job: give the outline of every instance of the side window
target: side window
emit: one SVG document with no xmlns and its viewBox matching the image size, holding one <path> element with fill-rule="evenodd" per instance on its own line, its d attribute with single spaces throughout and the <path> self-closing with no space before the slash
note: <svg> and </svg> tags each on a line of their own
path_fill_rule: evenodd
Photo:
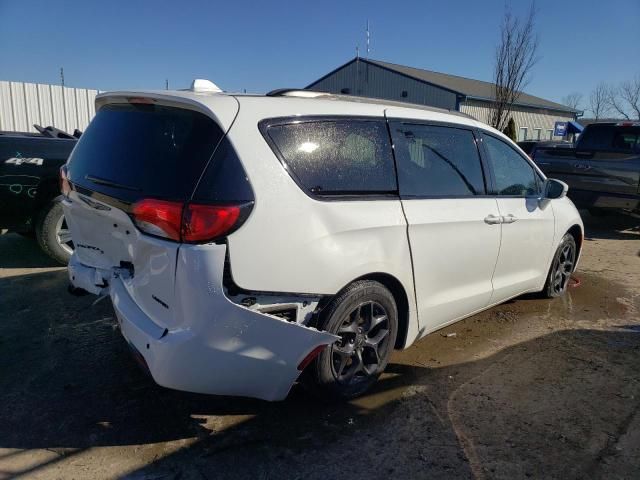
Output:
<svg viewBox="0 0 640 480">
<path fill-rule="evenodd" d="M 317 195 L 356 194 L 370 194 L 395 192 L 397 188 L 392 153 L 385 122 L 376 120 L 338 119 L 339 120 L 312 121 L 268 126 L 267 135 L 275 145 L 288 169 L 305 189 Z"/>
<path fill-rule="evenodd" d="M 533 167 L 517 152 L 513 148 L 503 141 L 491 136 L 483 135 L 483 141 L 489 157 L 489 161 L 492 167 L 494 174 L 497 194 L 505 196 L 531 196 L 540 194 L 540 189 L 537 176 Z"/>
<path fill-rule="evenodd" d="M 614 126 L 605 124 L 605 125 L 592 124 L 592 125 L 587 126 L 581 135 L 580 140 L 577 145 L 577 148 L 583 150 L 606 150 L 612 148 L 614 133 Z"/>
<path fill-rule="evenodd" d="M 392 132 L 398 166 L 398 178 L 401 196 L 468 196 L 485 194 L 484 179 L 480 159 L 474 136 L 470 130 L 448 127 L 413 124 L 393 123 Z"/>
</svg>

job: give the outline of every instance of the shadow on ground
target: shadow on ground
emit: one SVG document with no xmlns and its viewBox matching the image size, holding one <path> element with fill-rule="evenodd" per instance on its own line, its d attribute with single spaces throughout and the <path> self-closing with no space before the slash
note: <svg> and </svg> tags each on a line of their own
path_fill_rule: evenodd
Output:
<svg viewBox="0 0 640 480">
<path fill-rule="evenodd" d="M 48 256 L 40 249 L 35 237 L 28 237 L 13 233 L 8 233 L 0 236 L 0 268 L 36 268 L 59 267 L 61 266 Z"/>
<path fill-rule="evenodd" d="M 157 454 L 147 467 L 130 473 L 132 478 L 403 478 L 538 477 L 589 477 L 602 462 L 615 461 L 614 443 L 627 427 L 619 419 L 631 419 L 638 408 L 640 359 L 640 337 L 636 320 L 615 331 L 567 330 L 543 335 L 476 361 L 432 368 L 406 364 L 411 355 L 400 354 L 388 368 L 388 372 L 367 397 L 348 404 L 320 404 L 297 387 L 285 402 L 277 403 L 180 393 L 158 387 L 134 364 L 116 327 L 112 309 L 107 301 L 91 307 L 92 297 L 73 298 L 65 295 L 66 273 L 59 271 L 0 279 L 2 331 L 0 338 L 0 447 L 16 449 L 52 449 L 60 456 L 17 473 L 26 475 L 99 446 L 130 447 L 158 443 Z M 166 455 L 161 442 L 190 439 L 181 450 Z M 420 351 L 427 344 L 420 342 L 411 349 Z"/>
<path fill-rule="evenodd" d="M 581 211 L 586 233 L 586 239 L 602 239 L 625 240 L 630 240 L 639 238 L 640 234 L 640 218 L 629 215 L 615 214 L 608 214 L 600 216 L 593 216 L 586 212 Z"/>
</svg>

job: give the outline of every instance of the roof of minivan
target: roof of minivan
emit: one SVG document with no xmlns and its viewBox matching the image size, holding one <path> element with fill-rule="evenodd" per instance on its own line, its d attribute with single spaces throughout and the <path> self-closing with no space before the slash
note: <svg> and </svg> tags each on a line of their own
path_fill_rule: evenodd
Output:
<svg viewBox="0 0 640 480">
<path fill-rule="evenodd" d="M 489 126 L 474 119 L 470 116 L 459 112 L 401 102 L 353 96 L 329 94 L 320 94 L 316 97 L 299 97 L 291 94 L 270 96 L 266 95 L 244 94 L 228 92 L 201 92 L 190 90 L 132 90 L 100 93 L 96 98 L 96 110 L 109 103 L 126 103 L 132 98 L 152 98 L 164 104 L 171 105 L 185 104 L 214 117 L 224 126 L 230 126 L 240 106 L 244 106 L 251 109 L 257 117 L 268 118 L 290 116 L 317 115 L 339 115 L 382 116 L 386 115 L 391 118 L 404 118 L 448 122 L 483 128 L 502 135 Z"/>
</svg>

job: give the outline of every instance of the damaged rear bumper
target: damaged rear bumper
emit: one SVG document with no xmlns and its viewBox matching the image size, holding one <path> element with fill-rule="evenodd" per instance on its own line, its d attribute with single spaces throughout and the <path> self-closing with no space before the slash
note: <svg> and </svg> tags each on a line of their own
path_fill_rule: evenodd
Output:
<svg viewBox="0 0 640 480">
<path fill-rule="evenodd" d="M 266 400 L 280 400 L 285 398 L 301 372 L 297 368 L 309 354 L 321 346 L 333 343 L 339 337 L 306 326 L 252 310 L 232 302 L 225 295 L 222 281 L 226 249 L 224 245 L 185 245 L 180 248 L 176 273 L 175 298 L 171 306 L 172 314 L 178 320 L 171 330 L 159 325 L 140 308 L 129 293 L 130 281 L 116 271 L 108 272 L 82 265 L 73 258 L 69 265 L 69 276 L 73 286 L 93 293 L 110 295 L 124 337 L 142 356 L 154 380 L 160 385 L 170 388 L 198 393 L 254 397 Z"/>
</svg>

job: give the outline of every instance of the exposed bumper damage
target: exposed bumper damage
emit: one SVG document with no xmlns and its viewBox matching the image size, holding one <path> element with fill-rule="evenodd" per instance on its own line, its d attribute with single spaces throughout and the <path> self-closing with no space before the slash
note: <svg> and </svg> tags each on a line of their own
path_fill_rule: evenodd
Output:
<svg viewBox="0 0 640 480">
<path fill-rule="evenodd" d="M 168 329 L 153 321 L 133 300 L 127 290 L 128 278 L 117 269 L 108 272 L 85 266 L 72 259 L 69 268 L 69 276 L 73 286 L 99 295 L 108 293 L 111 297 L 122 332 L 129 343 L 142 355 L 153 378 L 160 385 L 175 389 L 208 394 L 248 396 L 268 400 L 283 400 L 300 373 L 297 366 L 317 347 L 333 343 L 339 337 L 232 302 L 224 293 L 223 276 L 226 245 L 182 245 L 178 253 L 173 314 L 177 328 Z M 307 316 L 306 307 L 301 310 L 303 316 Z M 110 278 L 105 283 L 107 272 Z"/>
</svg>

